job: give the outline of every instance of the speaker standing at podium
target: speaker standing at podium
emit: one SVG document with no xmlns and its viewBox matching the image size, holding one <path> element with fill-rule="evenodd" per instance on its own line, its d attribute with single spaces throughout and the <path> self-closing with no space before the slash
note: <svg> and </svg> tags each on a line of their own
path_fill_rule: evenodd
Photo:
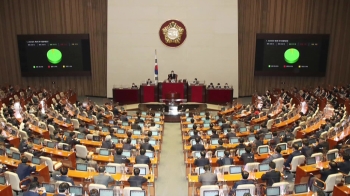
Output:
<svg viewBox="0 0 350 196">
<path fill-rule="evenodd" d="M 168 80 L 171 82 L 176 82 L 177 78 L 177 74 L 174 73 L 174 71 L 171 71 L 171 74 L 168 74 Z"/>
</svg>

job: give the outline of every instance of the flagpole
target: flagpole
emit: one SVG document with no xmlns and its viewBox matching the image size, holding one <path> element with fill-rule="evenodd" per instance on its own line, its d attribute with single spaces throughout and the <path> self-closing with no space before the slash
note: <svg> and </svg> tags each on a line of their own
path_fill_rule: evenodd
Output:
<svg viewBox="0 0 350 196">
<path fill-rule="evenodd" d="M 155 48 L 155 66 L 154 70 L 155 74 L 155 83 L 157 86 L 158 80 L 158 69 L 157 56 L 157 52 Z"/>
</svg>

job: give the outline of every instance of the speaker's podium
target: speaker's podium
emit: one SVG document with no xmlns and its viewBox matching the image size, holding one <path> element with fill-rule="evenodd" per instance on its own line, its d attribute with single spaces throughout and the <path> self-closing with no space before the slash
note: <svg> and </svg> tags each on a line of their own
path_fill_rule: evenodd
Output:
<svg viewBox="0 0 350 196">
<path fill-rule="evenodd" d="M 181 103 L 187 102 L 187 99 L 181 99 L 180 97 L 180 93 L 178 92 L 167 92 L 169 93 L 165 94 L 165 99 L 160 99 L 160 103 L 161 102 L 165 104 L 164 119 L 167 122 L 179 122 L 181 114 L 183 113 L 179 107 Z"/>
</svg>

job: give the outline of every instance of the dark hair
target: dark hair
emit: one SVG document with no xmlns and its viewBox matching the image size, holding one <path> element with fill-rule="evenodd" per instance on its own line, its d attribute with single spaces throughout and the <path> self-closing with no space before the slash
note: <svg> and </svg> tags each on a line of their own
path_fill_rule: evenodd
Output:
<svg viewBox="0 0 350 196">
<path fill-rule="evenodd" d="M 98 171 L 100 172 L 98 173 L 103 173 L 105 171 L 105 167 L 103 166 L 99 166 Z"/>
<path fill-rule="evenodd" d="M 29 190 L 34 190 L 36 188 L 40 187 L 39 183 L 36 181 L 34 181 L 30 183 L 29 186 Z"/>
<path fill-rule="evenodd" d="M 219 145 L 223 145 L 223 140 L 220 138 L 218 141 Z"/>
<path fill-rule="evenodd" d="M 242 137 L 239 138 L 239 143 L 243 144 L 244 142 L 244 138 Z"/>
<path fill-rule="evenodd" d="M 308 139 L 305 138 L 303 139 L 302 140 L 303 145 L 308 146 L 309 144 Z"/>
<path fill-rule="evenodd" d="M 145 143 L 148 143 L 149 142 L 149 138 L 147 137 L 145 137 L 144 140 Z"/>
<path fill-rule="evenodd" d="M 210 128 L 213 128 L 214 124 L 212 123 L 210 123 Z M 209 117 L 208 116 L 208 118 L 209 118 Z"/>
<path fill-rule="evenodd" d="M 70 186 L 69 185 L 67 182 L 64 182 L 60 184 L 59 187 L 59 191 L 60 193 L 64 192 L 68 189 L 69 189 Z"/>
<path fill-rule="evenodd" d="M 27 163 L 28 162 L 28 158 L 24 156 L 21 158 L 22 163 Z"/>
<path fill-rule="evenodd" d="M 155 126 L 155 122 L 151 122 L 151 126 Z"/>
<path fill-rule="evenodd" d="M 299 149 L 299 145 L 294 143 L 293 146 L 294 149 L 297 150 Z"/>
<path fill-rule="evenodd" d="M 127 138 L 126 141 L 126 143 L 130 144 L 131 142 L 131 138 Z"/>
<path fill-rule="evenodd" d="M 145 155 L 146 151 L 146 150 L 142 148 L 141 150 L 140 148 L 140 155 Z"/>
<path fill-rule="evenodd" d="M 195 130 L 197 129 L 197 125 L 194 124 L 193 127 L 194 131 Z"/>
<path fill-rule="evenodd" d="M 126 134 L 128 137 L 129 139 L 132 135 L 132 132 L 130 131 L 129 130 Z"/>
<path fill-rule="evenodd" d="M 123 149 L 122 148 L 118 148 L 116 151 L 117 155 L 122 155 L 123 151 Z"/>
<path fill-rule="evenodd" d="M 134 168 L 134 175 L 137 176 L 139 175 L 140 171 L 140 169 L 138 168 Z"/>
<path fill-rule="evenodd" d="M 72 133 L 71 131 L 69 135 L 72 137 L 75 135 L 75 132 L 72 131 Z"/>
<path fill-rule="evenodd" d="M 245 149 L 246 153 L 250 153 L 251 151 L 251 147 L 250 146 L 246 146 Z"/>
<path fill-rule="evenodd" d="M 191 122 L 192 123 L 194 123 L 194 119 L 192 117 Z"/>
<path fill-rule="evenodd" d="M 210 169 L 210 165 L 204 165 L 204 168 L 202 168 L 206 171 L 209 171 Z"/>
<path fill-rule="evenodd" d="M 94 189 L 90 190 L 89 196 L 99 196 L 99 191 L 97 189 Z"/>
<path fill-rule="evenodd" d="M 201 151 L 200 153 L 201 157 L 205 157 L 206 153 L 205 151 Z"/>
<path fill-rule="evenodd" d="M 345 161 L 349 161 L 350 157 L 350 155 L 347 153 L 343 155 L 343 160 Z"/>
<path fill-rule="evenodd" d="M 337 169 L 337 163 L 333 161 L 329 162 L 329 164 L 332 170 L 333 169 Z"/>
<path fill-rule="evenodd" d="M 152 137 L 152 131 L 148 131 L 147 135 L 148 137 Z"/>
<path fill-rule="evenodd" d="M 242 171 L 242 178 L 244 179 L 248 179 L 249 175 L 250 174 L 246 171 Z"/>
<path fill-rule="evenodd" d="M 201 138 L 200 137 L 196 137 L 195 140 L 196 143 L 199 143 Z"/>
<path fill-rule="evenodd" d="M 277 136 L 277 132 L 272 132 L 273 137 L 274 136 Z"/>
<path fill-rule="evenodd" d="M 276 167 L 276 163 L 272 161 L 269 163 L 269 167 L 273 169 L 277 168 Z"/>
<path fill-rule="evenodd" d="M 224 154 L 226 157 L 229 157 L 230 153 L 230 151 L 226 150 L 225 149 Z"/>
<path fill-rule="evenodd" d="M 212 131 L 213 134 L 216 134 L 217 131 L 214 129 Z"/>
<path fill-rule="evenodd" d="M 60 170 L 61 175 L 67 175 L 68 171 L 68 168 L 66 167 L 62 167 Z"/>
<path fill-rule="evenodd" d="M 275 149 L 276 152 L 280 153 L 282 150 L 280 146 L 277 146 Z"/>
<path fill-rule="evenodd" d="M 198 135 L 198 130 L 195 129 L 193 133 L 195 134 L 193 135 Z"/>
</svg>

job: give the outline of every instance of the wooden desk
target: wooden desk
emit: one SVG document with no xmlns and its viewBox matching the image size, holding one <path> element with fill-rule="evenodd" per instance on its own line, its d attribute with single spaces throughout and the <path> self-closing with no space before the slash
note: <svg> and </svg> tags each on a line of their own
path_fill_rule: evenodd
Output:
<svg viewBox="0 0 350 196">
<path fill-rule="evenodd" d="M 20 138 L 19 137 L 11 136 L 7 138 L 7 139 L 11 145 L 12 145 L 17 148 L 19 147 L 20 142 Z"/>
<path fill-rule="evenodd" d="M 58 160 L 61 161 L 63 165 L 67 167 L 74 168 L 76 167 L 76 156 L 75 152 L 70 151 L 66 151 L 60 150 L 53 148 L 44 147 L 43 149 L 42 147 L 42 152 L 47 153 L 53 155 L 53 157 L 50 157 L 54 160 Z"/>
<path fill-rule="evenodd" d="M 50 135 L 48 130 L 42 129 L 35 125 L 31 124 L 29 126 L 30 130 L 32 130 L 35 135 L 42 135 L 44 139 L 46 139 L 50 140 Z"/>
<path fill-rule="evenodd" d="M 290 118 L 285 121 L 283 121 L 277 124 L 274 124 L 272 127 L 272 131 L 276 131 L 285 127 L 295 122 L 300 119 L 301 116 L 298 114 L 294 116 L 295 117 Z"/>
<path fill-rule="evenodd" d="M 36 172 L 35 176 L 37 176 L 39 181 L 42 182 L 50 182 L 50 172 L 49 174 L 48 166 L 42 164 L 40 165 L 36 165 L 30 164 L 28 165 L 35 166 L 36 166 Z M 21 162 L 20 160 L 17 160 L 3 156 L 0 156 L 0 163 L 9 166 L 7 167 L 17 168 L 18 166 Z"/>
<path fill-rule="evenodd" d="M 250 113 L 252 112 L 244 112 L 246 113 L 236 115 L 232 118 L 237 119 L 244 118 L 252 114 Z"/>
<path fill-rule="evenodd" d="M 83 121 L 88 124 L 95 124 L 94 120 L 80 115 L 78 115 L 77 118 L 82 121 Z"/>
<path fill-rule="evenodd" d="M 265 116 L 255 119 L 251 120 L 251 125 L 260 124 L 266 121 L 267 121 L 268 117 L 267 119 L 267 116 Z"/>
<path fill-rule="evenodd" d="M 227 115 L 232 113 L 238 110 L 242 107 L 242 104 L 237 104 L 237 105 L 224 111 L 219 111 L 218 114 L 223 115 Z"/>
<path fill-rule="evenodd" d="M 334 186 L 333 193 L 333 195 L 338 196 L 350 196 L 350 188 L 348 186 L 344 185 L 342 186 Z"/>
<path fill-rule="evenodd" d="M 328 161 L 324 161 L 326 162 L 322 162 L 312 165 L 298 166 L 296 170 L 295 183 L 296 184 L 307 183 L 309 178 L 310 173 L 314 174 L 314 175 L 319 177 L 320 171 L 319 167 L 328 168 L 329 164 Z M 338 158 L 334 161 L 338 162 L 341 162 L 341 158 Z"/>
<path fill-rule="evenodd" d="M 153 146 L 155 150 L 156 151 L 160 151 L 161 150 L 161 146 L 159 145 L 155 145 Z M 119 143 L 115 144 L 115 147 L 118 148 L 123 148 L 123 143 Z M 137 150 L 138 149 L 139 151 L 140 147 L 140 144 L 136 144 L 135 146 Z M 157 143 L 160 144 L 160 143 L 161 142 Z"/>
<path fill-rule="evenodd" d="M 11 185 L 0 185 L 0 195 L 7 196 L 11 196 L 12 194 L 12 190 Z"/>
<path fill-rule="evenodd" d="M 67 130 L 74 130 L 74 128 L 73 124 L 67 124 L 66 122 L 59 120 L 55 118 L 54 117 L 54 122 L 59 125 L 62 129 Z"/>
<path fill-rule="evenodd" d="M 297 138 L 304 138 L 308 135 L 311 135 L 312 134 L 321 127 L 321 125 L 326 123 L 325 120 L 322 120 L 317 123 L 303 130 L 297 131 L 296 139 Z"/>
<path fill-rule="evenodd" d="M 347 127 L 346 129 L 341 132 L 343 133 L 337 133 L 337 135 L 332 137 L 328 139 L 327 140 L 329 144 L 329 148 L 332 149 L 339 143 L 343 141 L 348 138 L 348 137 L 350 134 L 350 127 Z"/>
</svg>

